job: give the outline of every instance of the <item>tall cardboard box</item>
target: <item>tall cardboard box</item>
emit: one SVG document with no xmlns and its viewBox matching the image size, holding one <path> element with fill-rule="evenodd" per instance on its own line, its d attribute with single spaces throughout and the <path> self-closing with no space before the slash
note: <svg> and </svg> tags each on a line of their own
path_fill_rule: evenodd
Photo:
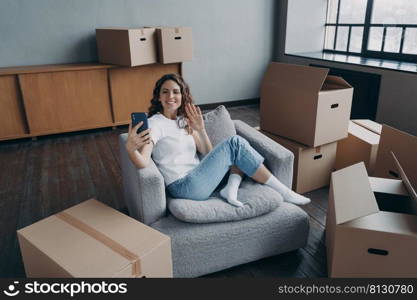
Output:
<svg viewBox="0 0 417 300">
<path fill-rule="evenodd" d="M 338 170 L 357 163 L 363 161 L 369 174 L 373 174 L 375 166 L 382 125 L 370 120 L 350 120 L 348 128 L 348 137 L 338 141 L 335 168 Z"/>
<path fill-rule="evenodd" d="M 181 62 L 186 61 L 192 60 L 193 50 L 192 35 L 192 31 L 191 27 L 159 27 L 155 30 L 157 30 L 158 43 L 159 61 L 164 64 Z"/>
<path fill-rule="evenodd" d="M 359 163 L 332 173 L 326 224 L 326 242 L 329 277 L 417 277 L 417 261 L 415 257 L 417 249 L 417 195 L 404 174 L 403 180 L 368 177 L 364 163 Z M 381 207 L 378 194 L 395 204 L 397 211 L 393 212 Z"/>
<path fill-rule="evenodd" d="M 347 137 L 352 102 L 353 88 L 340 77 L 328 75 L 328 69 L 271 62 L 265 74 L 261 85 L 260 118 L 260 126 L 262 130 L 314 147 L 330 143 Z"/>
<path fill-rule="evenodd" d="M 335 142 L 316 147 L 309 147 L 282 137 L 264 131 L 260 131 L 264 134 L 272 139 L 292 152 L 293 152 L 295 158 L 293 176 L 293 190 L 302 194 L 329 185 L 331 172 L 333 171 L 336 158 L 336 154 L 337 142 Z"/>
<path fill-rule="evenodd" d="M 417 137 L 384 124 L 382 129 L 379 147 L 376 162 L 374 176 L 389 178 L 398 178 L 399 175 L 396 169 L 395 164 L 390 152 L 394 152 L 398 159 L 401 163 L 412 185 L 417 187 Z"/>
<path fill-rule="evenodd" d="M 150 64 L 157 62 L 156 28 L 100 28 L 96 30 L 96 38 L 99 62 L 124 66 L 130 66 L 128 67 Z"/>
<path fill-rule="evenodd" d="M 125 215 L 94 199 L 90 199 L 17 231 L 19 243 L 27 277 L 172 277 L 171 243 L 169 237 Z"/>
</svg>

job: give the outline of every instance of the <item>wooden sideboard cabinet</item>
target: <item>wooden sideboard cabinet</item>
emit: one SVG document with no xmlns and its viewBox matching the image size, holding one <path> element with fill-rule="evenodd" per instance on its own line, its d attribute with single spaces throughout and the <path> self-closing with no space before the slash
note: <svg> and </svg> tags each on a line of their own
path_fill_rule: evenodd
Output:
<svg viewBox="0 0 417 300">
<path fill-rule="evenodd" d="M 0 68 L 0 140 L 5 140 L 28 137 L 105 127 L 128 124 L 130 120 L 130 113 L 134 111 L 147 111 L 156 80 L 166 73 L 182 73 L 180 62 L 175 64 L 154 64 L 129 68 L 111 65 L 95 64 L 79 64 L 38 66 L 7 68 Z"/>
</svg>

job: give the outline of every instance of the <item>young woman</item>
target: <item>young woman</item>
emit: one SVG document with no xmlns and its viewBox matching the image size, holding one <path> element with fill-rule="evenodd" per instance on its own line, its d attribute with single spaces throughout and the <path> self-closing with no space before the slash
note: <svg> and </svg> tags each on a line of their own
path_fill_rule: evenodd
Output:
<svg viewBox="0 0 417 300">
<path fill-rule="evenodd" d="M 234 136 L 217 145 L 214 149 L 206 132 L 202 115 L 200 108 L 194 105 L 188 86 L 180 76 L 175 74 L 166 74 L 156 82 L 148 114 L 149 129 L 138 134 L 137 129 L 142 125 L 142 121 L 133 128 L 129 126 L 128 138 L 126 144 L 126 148 L 132 161 L 137 168 L 146 168 L 149 163 L 151 156 L 162 174 L 168 191 L 173 197 L 197 200 L 207 200 L 230 169 L 230 175 L 226 186 L 221 190 L 220 195 L 233 205 L 238 206 L 244 205 L 237 198 L 238 189 L 244 173 L 256 181 L 269 186 L 281 194 L 285 201 L 299 205 L 309 204 L 310 200 L 294 192 L 281 183 L 263 164 L 264 158 L 243 138 L 239 136 Z M 197 151 L 205 157 L 200 161 Z"/>
</svg>

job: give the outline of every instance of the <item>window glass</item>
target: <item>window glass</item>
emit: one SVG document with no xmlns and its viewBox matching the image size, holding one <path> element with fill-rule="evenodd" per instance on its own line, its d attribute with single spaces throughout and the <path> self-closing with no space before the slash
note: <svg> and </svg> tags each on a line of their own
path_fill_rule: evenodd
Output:
<svg viewBox="0 0 417 300">
<path fill-rule="evenodd" d="M 405 36 L 403 48 L 403 53 L 408 54 L 417 54 L 417 28 L 407 28 L 405 32 Z"/>
<path fill-rule="evenodd" d="M 399 28 L 393 27 L 391 28 L 387 28 L 386 30 L 386 34 L 384 48 L 384 52 L 392 52 L 399 53 L 401 40 L 402 28 Z"/>
<path fill-rule="evenodd" d="M 336 50 L 341 51 L 345 51 L 347 50 L 348 32 L 348 27 L 346 26 L 338 26 L 337 37 L 336 46 Z"/>
<path fill-rule="evenodd" d="M 350 40 L 349 51 L 352 52 L 360 53 L 361 51 L 363 35 L 363 28 L 362 26 L 358 27 L 354 26 L 351 30 L 351 36 Z"/>
<path fill-rule="evenodd" d="M 368 40 L 368 50 L 377 51 L 381 51 L 382 43 L 383 31 L 383 27 L 371 27 L 370 30 Z"/>
<path fill-rule="evenodd" d="M 333 50 L 334 48 L 334 42 L 335 30 L 335 26 L 326 26 L 326 32 L 325 45 L 325 49 L 329 49 Z"/>
<path fill-rule="evenodd" d="M 367 4 L 367 0 L 341 0 L 340 5 L 339 19 L 339 23 L 345 23 L 362 24 L 365 22 L 366 8 Z"/>
<path fill-rule="evenodd" d="M 327 23 L 336 23 L 337 12 L 338 2 L 340 0 L 328 0 L 327 17 Z"/>
<path fill-rule="evenodd" d="M 372 15 L 371 19 L 371 23 L 390 24 L 417 24 L 417 0 L 374 0 Z"/>
</svg>

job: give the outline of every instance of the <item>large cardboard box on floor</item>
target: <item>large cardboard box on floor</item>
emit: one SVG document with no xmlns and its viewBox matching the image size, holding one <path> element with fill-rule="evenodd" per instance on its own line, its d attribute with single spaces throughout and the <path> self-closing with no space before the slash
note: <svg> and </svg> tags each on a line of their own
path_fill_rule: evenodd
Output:
<svg viewBox="0 0 417 300">
<path fill-rule="evenodd" d="M 337 147 L 337 151 L 335 168 L 338 170 L 357 163 L 363 161 L 367 169 L 368 174 L 372 174 L 375 167 L 376 160 L 382 125 L 370 120 L 349 120 L 348 137 L 338 141 Z"/>
<path fill-rule="evenodd" d="M 264 131 L 260 131 L 264 134 L 292 152 L 293 152 L 295 158 L 294 162 L 293 185 L 293 190 L 302 194 L 329 185 L 331 172 L 333 171 L 336 158 L 336 152 L 337 142 L 331 143 L 316 147 L 309 147 L 282 137 Z"/>
<path fill-rule="evenodd" d="M 262 130 L 314 147 L 330 143 L 347 137 L 352 102 L 353 88 L 344 80 L 340 77 L 328 75 L 329 69 L 271 62 L 265 74 L 261 86 L 260 117 L 260 126 Z"/>
<path fill-rule="evenodd" d="M 169 237 L 125 215 L 94 199 L 90 199 L 44 219 L 22 229 L 18 230 L 18 238 L 27 277 L 172 277 L 171 243 Z"/>
<path fill-rule="evenodd" d="M 382 128 L 381 136 L 376 161 L 374 176 L 389 178 L 398 178 L 398 173 L 395 167 L 395 163 L 390 153 L 394 152 L 404 169 L 413 186 L 417 186 L 417 137 L 384 124 Z"/>
<path fill-rule="evenodd" d="M 157 29 L 159 61 L 164 64 L 181 62 L 186 61 L 192 60 L 193 50 L 192 35 L 192 31 L 191 27 L 158 27 Z"/>
<path fill-rule="evenodd" d="M 100 28 L 96 30 L 96 38 L 99 62 L 108 64 L 112 64 L 130 67 L 155 63 L 157 62 L 156 28 Z"/>
<path fill-rule="evenodd" d="M 403 172 L 403 180 L 368 177 L 364 163 L 362 162 L 332 173 L 326 224 L 326 240 L 328 267 L 328 276 L 333 277 L 417 277 L 417 261 L 415 257 L 417 250 L 417 199 L 415 192 Z"/>
</svg>

